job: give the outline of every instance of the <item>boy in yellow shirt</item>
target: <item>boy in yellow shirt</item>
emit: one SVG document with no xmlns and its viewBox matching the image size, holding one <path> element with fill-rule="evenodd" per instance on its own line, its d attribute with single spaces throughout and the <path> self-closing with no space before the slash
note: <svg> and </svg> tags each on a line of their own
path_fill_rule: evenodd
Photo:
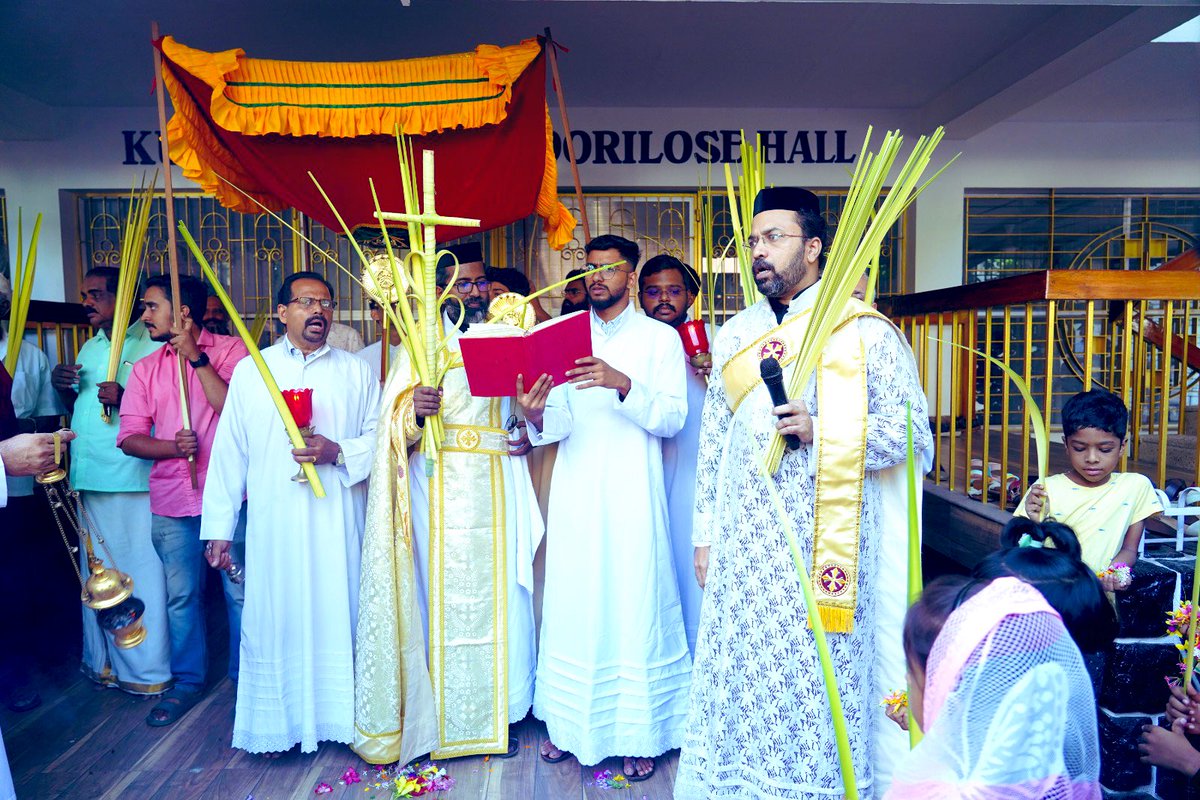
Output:
<svg viewBox="0 0 1200 800">
<path fill-rule="evenodd" d="M 1137 559 L 1145 519 L 1164 510 L 1149 479 L 1140 474 L 1114 472 L 1127 444 L 1128 411 L 1120 398 L 1104 389 L 1076 393 L 1063 407 L 1061 417 L 1065 446 L 1071 467 L 1066 473 L 1050 476 L 1032 486 L 1014 515 L 1039 520 L 1052 520 L 1068 525 L 1076 532 L 1082 548 L 1082 560 L 1101 576 L 1101 582 L 1107 591 L 1123 590 L 1129 586 L 1128 571 L 1115 571 L 1116 565 L 1125 564 L 1131 567 Z"/>
</svg>

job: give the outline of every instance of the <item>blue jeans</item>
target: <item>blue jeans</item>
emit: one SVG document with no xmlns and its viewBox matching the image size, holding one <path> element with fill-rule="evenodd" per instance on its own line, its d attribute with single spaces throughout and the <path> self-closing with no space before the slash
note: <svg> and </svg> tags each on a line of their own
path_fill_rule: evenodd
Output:
<svg viewBox="0 0 1200 800">
<path fill-rule="evenodd" d="M 151 527 L 153 545 L 164 567 L 167 591 L 167 611 L 171 648 L 171 669 L 177 689 L 196 693 L 204 688 L 207 660 L 207 652 L 203 600 L 205 575 L 209 568 L 204 558 L 204 543 L 199 539 L 201 516 L 177 518 L 153 515 Z M 240 645 L 240 627 L 244 590 L 243 586 L 231 583 L 226 574 L 222 572 L 230 629 L 230 677 L 237 679 L 238 652 Z M 235 533 L 233 551 L 235 560 L 244 559 L 245 509 L 244 504 Z"/>
</svg>

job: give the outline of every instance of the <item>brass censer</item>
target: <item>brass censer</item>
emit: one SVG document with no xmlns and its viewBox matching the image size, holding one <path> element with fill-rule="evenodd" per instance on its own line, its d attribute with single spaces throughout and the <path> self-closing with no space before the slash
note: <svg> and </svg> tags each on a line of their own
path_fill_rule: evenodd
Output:
<svg viewBox="0 0 1200 800">
<path fill-rule="evenodd" d="M 62 540 L 73 560 L 78 551 L 65 533 L 68 527 L 84 542 L 88 575 L 78 574 L 81 587 L 81 599 L 84 605 L 96 611 L 100 627 L 112 634 L 117 647 L 127 649 L 137 646 L 146 638 L 146 631 L 141 621 L 145 608 L 145 603 L 133 595 L 133 580 L 117 568 L 111 553 L 79 499 L 79 492 L 70 487 L 65 470 L 60 465 L 48 472 L 35 477 L 44 490 Z M 59 433 L 54 433 L 55 463 L 61 462 L 61 438 Z M 93 538 L 98 542 L 112 568 L 95 555 Z"/>
</svg>

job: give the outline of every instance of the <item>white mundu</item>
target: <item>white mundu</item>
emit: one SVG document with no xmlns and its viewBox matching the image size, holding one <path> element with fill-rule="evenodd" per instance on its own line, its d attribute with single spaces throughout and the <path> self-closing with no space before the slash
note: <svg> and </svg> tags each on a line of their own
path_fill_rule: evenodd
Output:
<svg viewBox="0 0 1200 800">
<path fill-rule="evenodd" d="M 591 315 L 593 354 L 628 376 L 633 387 L 622 402 L 616 390 L 559 385 L 550 391 L 541 431 L 529 424 L 530 440 L 535 444 L 559 441 L 548 510 L 545 589 L 534 704 L 534 714 L 546 722 L 551 741 L 589 765 L 611 756 L 653 757 L 681 745 L 691 668 L 669 540 L 661 439 L 678 433 L 686 417 L 685 359 L 678 334 L 666 324 L 635 313 L 632 304 L 608 324 Z"/>
<path fill-rule="evenodd" d="M 244 359 L 234 370 L 215 438 L 203 500 L 202 539 L 231 540 L 244 496 L 247 502 L 246 583 L 233 746 L 252 752 L 284 752 L 299 743 L 303 752 L 315 751 L 318 741 L 354 741 L 353 637 L 357 615 L 361 547 L 365 515 L 366 481 L 373 459 L 380 390 L 366 363 L 352 354 L 324 345 L 306 358 L 284 336 L 262 354 L 280 389 L 311 387 L 314 431 L 339 444 L 346 463 L 316 466 L 327 496 L 317 499 L 308 484 L 291 481 L 298 469 L 283 423 L 252 359 Z"/>
</svg>

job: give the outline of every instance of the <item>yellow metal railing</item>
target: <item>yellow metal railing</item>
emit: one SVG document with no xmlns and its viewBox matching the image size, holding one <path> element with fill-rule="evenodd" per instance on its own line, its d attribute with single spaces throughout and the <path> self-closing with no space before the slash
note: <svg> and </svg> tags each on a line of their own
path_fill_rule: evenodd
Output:
<svg viewBox="0 0 1200 800">
<path fill-rule="evenodd" d="M 1058 270 L 1031 273 L 953 288 L 883 299 L 881 305 L 912 342 L 937 433 L 931 481 L 1009 507 L 1037 476 L 1029 417 L 1021 397 L 1002 372 L 988 361 L 954 345 L 984 351 L 1004 361 L 1027 381 L 1052 427 L 1051 471 L 1065 469 L 1065 452 L 1055 441 L 1061 400 L 1085 388 L 1106 388 L 1122 397 L 1130 411 L 1129 441 L 1119 469 L 1144 473 L 1161 487 L 1168 478 L 1179 478 L 1191 485 L 1200 484 L 1200 437 L 1195 437 L 1200 396 L 1200 277 L 1194 272 L 1148 272 Z"/>
</svg>

